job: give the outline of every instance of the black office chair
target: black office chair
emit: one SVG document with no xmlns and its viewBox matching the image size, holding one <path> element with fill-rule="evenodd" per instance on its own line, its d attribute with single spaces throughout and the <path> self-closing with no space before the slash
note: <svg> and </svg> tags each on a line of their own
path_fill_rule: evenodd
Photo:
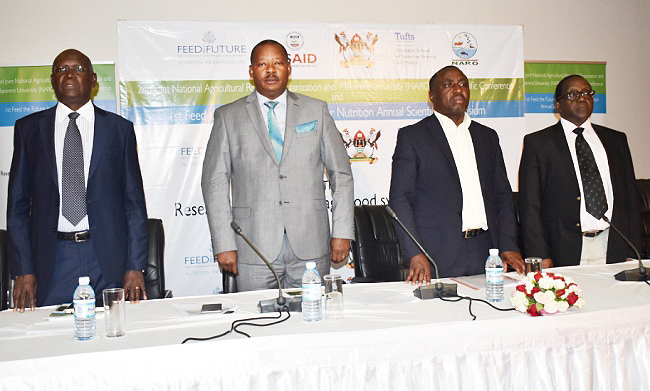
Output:
<svg viewBox="0 0 650 391">
<path fill-rule="evenodd" d="M 148 236 L 149 240 L 148 249 L 148 256 L 146 268 L 144 275 L 145 283 L 145 288 L 149 299 L 167 298 L 172 297 L 172 292 L 165 289 L 164 262 L 164 257 L 165 239 L 163 223 L 161 219 L 148 218 Z"/>
<path fill-rule="evenodd" d="M 7 234 L 6 230 L 0 230 L 0 310 L 4 310 L 9 308 L 11 299 L 11 286 L 12 282 L 10 276 L 8 268 L 7 255 Z"/>
<path fill-rule="evenodd" d="M 354 206 L 354 220 L 355 224 L 354 239 L 351 244 L 352 253 L 355 270 L 355 276 L 351 282 L 371 282 L 404 281 L 409 270 L 405 262 L 393 224 L 393 221 L 383 205 Z"/>
</svg>

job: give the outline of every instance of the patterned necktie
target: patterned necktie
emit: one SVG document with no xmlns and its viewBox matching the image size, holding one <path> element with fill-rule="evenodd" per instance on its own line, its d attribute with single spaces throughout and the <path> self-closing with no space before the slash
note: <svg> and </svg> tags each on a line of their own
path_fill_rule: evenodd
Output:
<svg viewBox="0 0 650 391">
<path fill-rule="evenodd" d="M 65 134 L 63 151 L 62 166 L 62 214 L 72 225 L 76 225 L 87 215 L 83 148 L 82 141 L 79 129 L 76 123 L 79 113 L 73 112 L 69 114 L 70 120 Z"/>
<path fill-rule="evenodd" d="M 281 161 L 283 146 L 283 140 L 282 135 L 277 122 L 275 113 L 274 109 L 279 102 L 275 101 L 268 101 L 263 104 L 269 108 L 267 115 L 267 119 L 269 132 L 272 145 L 277 158 L 278 162 L 282 162 Z"/>
<path fill-rule="evenodd" d="M 592 151 L 583 134 L 584 128 L 578 127 L 573 132 L 577 134 L 575 144 L 578 163 L 582 181 L 586 211 L 597 219 L 602 218 L 608 208 L 607 201 L 600 173 Z"/>
</svg>

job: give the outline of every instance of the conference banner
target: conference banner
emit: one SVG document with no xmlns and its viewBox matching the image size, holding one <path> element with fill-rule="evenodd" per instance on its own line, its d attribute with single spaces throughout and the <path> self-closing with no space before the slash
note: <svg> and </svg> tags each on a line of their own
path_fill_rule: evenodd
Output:
<svg viewBox="0 0 650 391">
<path fill-rule="evenodd" d="M 51 65 L 41 65 L 37 66 L 0 66 L 0 212 L 6 217 L 7 190 L 13 147 L 13 128 L 16 120 L 32 113 L 46 109 L 56 104 L 56 98 L 49 79 L 53 69 Z M 92 94 L 95 105 L 111 112 L 116 112 L 115 77 L 115 69 L 114 64 L 93 64 L 93 68 L 97 76 L 97 84 Z M 0 223 L 0 228 L 6 228 L 6 218 L 1 218 Z"/>
<path fill-rule="evenodd" d="M 523 30 L 521 26 L 337 24 L 299 23 L 265 24 L 250 23 L 119 21 L 118 26 L 118 71 L 120 113 L 135 123 L 149 216 L 163 219 L 166 236 L 165 269 L 167 287 L 177 296 L 219 293 L 222 285 L 218 264 L 214 262 L 200 183 L 205 148 L 211 131 L 214 109 L 253 92 L 254 88 L 248 74 L 250 51 L 262 39 L 275 39 L 287 48 L 293 71 L 288 87 L 292 91 L 325 100 L 341 134 L 341 141 L 349 154 L 355 181 L 355 205 L 388 203 L 392 156 L 398 129 L 418 121 L 432 113 L 428 100 L 428 81 L 435 71 L 446 65 L 457 65 L 470 79 L 471 103 L 468 112 L 476 120 L 497 130 L 505 156 L 510 180 L 516 178 L 524 129 L 524 89 Z M 347 277 L 354 275 L 351 263 L 336 271 Z M 330 188 L 324 176 L 326 194 Z"/>
<path fill-rule="evenodd" d="M 594 97 L 594 107 L 591 121 L 605 126 L 606 102 L 606 63 L 602 62 L 526 61 L 524 65 L 525 79 L 525 115 L 526 133 L 530 133 L 550 126 L 559 120 L 559 115 L 554 112 L 554 97 L 555 89 L 560 80 L 569 75 L 574 74 L 582 75 L 589 82 L 596 93 Z"/>
</svg>

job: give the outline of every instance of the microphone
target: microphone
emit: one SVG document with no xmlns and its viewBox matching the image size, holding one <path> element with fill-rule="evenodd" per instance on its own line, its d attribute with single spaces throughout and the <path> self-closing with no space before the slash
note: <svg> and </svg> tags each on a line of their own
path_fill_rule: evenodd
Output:
<svg viewBox="0 0 650 391">
<path fill-rule="evenodd" d="M 626 236 L 615 226 L 611 222 L 607 217 L 603 215 L 601 219 L 608 223 L 611 228 L 620 236 L 635 253 L 637 257 L 640 266 L 636 269 L 625 270 L 615 274 L 615 279 L 621 281 L 648 281 L 648 276 L 646 273 L 646 269 L 643 264 L 641 258 L 640 254 L 638 250 Z"/>
<path fill-rule="evenodd" d="M 422 300 L 445 297 L 457 297 L 457 284 L 451 283 L 442 283 L 439 277 L 437 264 L 410 231 L 406 227 L 401 221 L 391 207 L 387 205 L 386 210 L 389 214 L 401 227 L 433 266 L 435 271 L 436 279 L 433 285 L 429 285 L 421 286 L 414 290 L 414 295 Z"/>
<path fill-rule="evenodd" d="M 235 233 L 244 239 L 244 240 L 262 260 L 272 272 L 278 285 L 279 294 L 276 299 L 261 300 L 258 304 L 259 313 L 265 313 L 282 311 L 286 306 L 290 312 L 302 312 L 301 304 L 303 299 L 296 297 L 291 297 L 287 298 L 283 296 L 281 283 L 276 271 L 271 264 L 253 243 L 249 239 L 243 232 L 239 226 L 232 220 L 231 227 L 235 232 Z"/>
</svg>

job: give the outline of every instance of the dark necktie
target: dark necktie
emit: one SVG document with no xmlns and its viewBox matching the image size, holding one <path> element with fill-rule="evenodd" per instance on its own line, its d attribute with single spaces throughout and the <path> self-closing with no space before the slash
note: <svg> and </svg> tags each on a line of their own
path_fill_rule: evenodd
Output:
<svg viewBox="0 0 650 391">
<path fill-rule="evenodd" d="M 583 134 L 584 128 L 578 127 L 573 132 L 577 134 L 575 144 L 578 163 L 582 181 L 586 211 L 597 219 L 602 218 L 608 208 L 607 201 L 601 176 L 599 171 L 592 151 Z"/>
<path fill-rule="evenodd" d="M 79 113 L 73 112 L 69 114 L 70 120 L 66 132 L 64 140 L 62 164 L 62 214 L 72 225 L 76 225 L 87 215 L 83 148 L 82 141 L 79 129 L 76 123 Z"/>
</svg>

